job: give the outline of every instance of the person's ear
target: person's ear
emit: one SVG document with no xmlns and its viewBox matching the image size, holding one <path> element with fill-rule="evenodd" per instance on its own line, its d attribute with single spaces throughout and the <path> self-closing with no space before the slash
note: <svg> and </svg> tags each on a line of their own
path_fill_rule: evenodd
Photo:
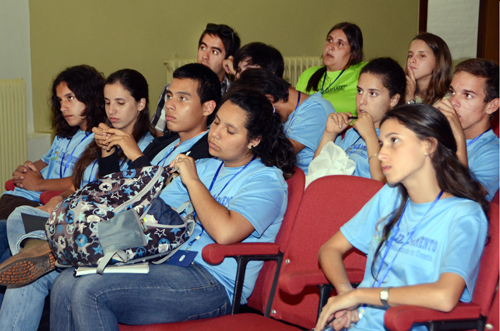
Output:
<svg viewBox="0 0 500 331">
<path fill-rule="evenodd" d="M 395 94 L 395 95 L 391 97 L 390 102 L 390 109 L 394 108 L 399 102 L 401 96 L 399 95 L 401 94 Z"/>
<path fill-rule="evenodd" d="M 426 142 L 426 155 L 430 155 L 433 154 L 437 147 L 438 142 L 437 141 L 435 138 L 429 138 Z"/>
<path fill-rule="evenodd" d="M 261 141 L 262 137 L 260 135 L 259 137 L 251 139 L 248 144 L 249 145 L 247 145 L 249 149 L 253 151 L 253 149 L 257 146 L 258 146 Z"/>
<path fill-rule="evenodd" d="M 216 103 L 214 100 L 211 100 L 204 102 L 202 105 L 203 116 L 209 117 L 214 111 L 216 107 Z"/>
<path fill-rule="evenodd" d="M 138 110 L 141 111 L 145 108 L 146 104 L 146 100 L 145 98 L 141 98 L 138 103 Z"/>
<path fill-rule="evenodd" d="M 492 114 L 499 109 L 499 102 L 500 104 L 499 98 L 496 98 L 488 102 L 486 109 L 486 113 L 490 115 Z"/>
</svg>

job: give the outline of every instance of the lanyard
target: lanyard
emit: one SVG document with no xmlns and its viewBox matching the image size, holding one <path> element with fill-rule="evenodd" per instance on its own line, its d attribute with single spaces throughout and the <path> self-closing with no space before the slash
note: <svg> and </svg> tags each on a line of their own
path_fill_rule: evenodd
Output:
<svg viewBox="0 0 500 331">
<path fill-rule="evenodd" d="M 425 213 L 422 218 L 413 228 L 407 236 L 406 240 L 402 244 L 397 251 L 392 260 L 387 267 L 382 277 L 378 281 L 374 280 L 372 287 L 380 287 L 380 286 L 387 276 L 389 272 L 392 267 L 395 260 L 402 248 L 407 244 L 414 234 L 419 226 L 441 197 L 444 191 L 441 191 L 433 202 L 429 208 Z M 402 219 L 407 206 L 406 204 L 402 213 L 396 225 L 395 233 L 390 238 L 384 255 L 382 259 L 376 275 L 378 278 L 378 274 L 379 275 L 385 260 L 395 238 L 399 232 L 400 223 L 402 222 Z"/>
<path fill-rule="evenodd" d="M 64 170 L 62 164 L 63 164 L 63 160 L 61 160 L 60 167 L 60 178 L 64 178 L 64 175 L 76 149 L 90 134 L 89 133 L 85 133 L 85 135 L 81 141 L 77 144 L 71 153 L 64 167 Z M 68 143 L 66 149 L 68 149 L 74 136 L 73 136 Z"/>
<path fill-rule="evenodd" d="M 239 175 L 252 161 L 256 159 L 256 155 L 254 155 L 252 159 L 239 170 L 236 174 L 232 176 L 222 189 L 214 198 L 217 199 L 220 195 L 233 179 Z M 194 242 L 201 238 L 201 237 L 205 230 L 201 222 L 197 222 L 200 226 L 202 229 L 201 233 L 192 240 L 188 245 L 187 252 L 190 249 Z M 210 193 L 221 169 L 224 163 L 222 161 L 215 174 L 213 178 L 209 188 Z M 193 219 L 197 220 L 196 219 L 196 212 L 194 212 Z"/>
<path fill-rule="evenodd" d="M 346 151 L 347 152 L 348 152 L 347 156 L 350 157 L 350 156 L 354 150 L 354 147 L 357 142 L 361 139 L 361 136 L 359 136 L 356 140 Z"/>
<path fill-rule="evenodd" d="M 296 111 L 299 105 L 301 97 L 301 93 L 299 90 L 298 100 L 296 106 L 289 119 L 288 120 L 288 124 L 284 131 L 285 134 L 285 136 L 292 123 L 292 121 L 296 113 Z"/>
<path fill-rule="evenodd" d="M 467 143 L 466 146 L 467 147 L 469 146 L 476 141 L 483 135 L 490 130 L 492 129 L 490 128 L 487 129 L 487 130 L 476 137 Z"/>
<path fill-rule="evenodd" d="M 327 72 L 325 72 L 323 81 L 322 86 L 320 93 L 323 94 L 338 80 L 343 73 L 344 73 L 345 69 L 343 69 L 334 81 L 325 89 L 324 88 L 325 81 L 327 76 Z"/>
<path fill-rule="evenodd" d="M 217 199 L 220 195 L 233 179 L 241 173 L 252 161 L 256 159 L 256 155 L 254 155 L 252 159 L 244 166 L 233 176 L 230 179 L 224 186 L 222 189 L 214 198 Z M 223 161 L 222 161 L 214 176 L 210 185 L 209 189 L 210 193 L 212 189 L 218 175 L 223 165 Z"/>
<path fill-rule="evenodd" d="M 168 158 L 176 148 L 179 145 L 174 146 L 170 151 L 169 151 L 165 157 L 160 160 L 157 164 L 158 165 L 162 164 L 162 162 Z"/>
</svg>

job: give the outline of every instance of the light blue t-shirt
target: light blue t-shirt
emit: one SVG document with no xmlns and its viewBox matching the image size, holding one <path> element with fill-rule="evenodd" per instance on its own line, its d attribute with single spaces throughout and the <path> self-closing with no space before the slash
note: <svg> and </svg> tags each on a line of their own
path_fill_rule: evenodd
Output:
<svg viewBox="0 0 500 331">
<path fill-rule="evenodd" d="M 485 214 L 478 203 L 464 198 L 452 197 L 439 200 L 432 209 L 425 215 L 432 203 L 417 204 L 409 201 L 401 223 L 399 232 L 395 238 L 391 248 L 385 259 L 380 275 L 382 275 L 411 230 L 421 221 L 414 235 L 399 253 L 381 287 L 394 287 L 436 282 L 442 273 L 451 272 L 459 275 L 465 280 L 466 286 L 460 300 L 466 302 L 471 300 L 478 274 L 479 265 L 487 234 L 488 224 Z M 389 219 L 384 219 L 399 206 L 400 196 L 398 189 L 385 185 L 351 220 L 341 227 L 341 231 L 350 244 L 367 254 L 367 261 L 364 278 L 358 287 L 371 287 L 374 282 L 371 269 L 374 253 L 381 239 L 383 228 Z M 378 306 L 367 306 L 361 320 L 353 326 L 352 330 L 385 330 L 383 323 L 385 308 Z M 375 263 L 376 272 L 386 251 L 384 246 Z M 423 326 L 414 326 L 411 330 L 428 330 Z M 390 236 L 395 232 L 394 228 Z"/>
<path fill-rule="evenodd" d="M 56 179 L 68 177 L 72 175 L 73 168 L 78 159 L 89 143 L 93 141 L 94 135 L 81 130 L 78 130 L 76 134 L 70 139 L 56 136 L 49 151 L 40 159 L 48 165 L 40 171 L 40 172 L 44 179 Z M 23 197 L 36 202 L 40 202 L 40 196 L 42 192 L 32 191 L 17 187 L 12 191 L 8 191 L 4 193 Z"/>
<path fill-rule="evenodd" d="M 356 162 L 356 166 L 353 175 L 367 178 L 371 178 L 371 174 L 370 169 L 367 152 L 367 147 L 365 142 L 356 129 L 352 128 L 345 133 L 344 139 L 339 135 L 335 141 L 335 144 L 342 148 L 345 151 L 349 158 Z M 376 130 L 377 137 L 379 134 L 379 129 Z"/>
<path fill-rule="evenodd" d="M 97 175 L 99 166 L 98 165 L 98 159 L 96 159 L 85 169 L 81 183 L 80 188 L 82 188 L 89 183 L 95 180 Z M 154 138 L 149 131 L 138 141 L 137 145 L 142 152 L 151 142 Z M 121 172 L 127 170 L 132 161 L 128 160 L 121 160 L 119 164 Z"/>
<path fill-rule="evenodd" d="M 306 175 L 308 174 L 308 167 L 321 140 L 325 128 L 328 115 L 335 112 L 334 108 L 330 102 L 322 97 L 321 93 L 318 92 L 310 96 L 295 110 L 290 114 L 287 120 L 283 125 L 284 132 L 287 138 L 297 141 L 305 146 L 297 155 L 296 165 L 303 170 Z"/>
<path fill-rule="evenodd" d="M 237 212 L 248 220 L 253 226 L 255 231 L 241 242 L 273 242 L 279 230 L 287 205 L 288 192 L 286 182 L 283 177 L 282 171 L 274 167 L 266 167 L 258 158 L 249 164 L 243 171 L 234 177 L 243 167 L 230 168 L 222 167 L 217 177 L 211 192 L 218 202 L 230 210 Z M 225 288 L 230 299 L 232 302 L 237 266 L 236 261 L 232 258 L 226 258 L 220 265 L 210 265 L 203 260 L 201 252 L 204 246 L 216 242 L 204 231 L 200 239 L 194 242 L 190 250 L 199 252 L 194 261 L 206 268 Z M 170 206 L 177 208 L 184 202 L 190 199 L 186 188 L 182 183 L 179 176 L 163 190 L 160 196 Z M 209 188 L 214 176 L 222 161 L 215 159 L 201 159 L 196 162 L 198 176 L 205 186 Z M 262 262 L 253 261 L 248 264 L 245 276 L 241 303 L 245 304 L 253 289 L 259 272 L 262 266 Z M 202 228 L 198 222 L 191 238 L 198 236 L 202 232 Z M 180 249 L 185 249 L 191 239 Z M 231 180 L 228 186 L 223 187 Z"/>
<path fill-rule="evenodd" d="M 467 148 L 467 156 L 469 169 L 472 175 L 487 191 L 486 199 L 490 201 L 492 200 L 499 188 L 499 139 L 492 130 L 488 130 L 477 140 L 471 143 Z M 468 139 L 466 143 L 470 143 L 474 139 Z"/>
<path fill-rule="evenodd" d="M 176 147 L 180 140 L 180 138 L 176 139 L 156 155 L 151 161 L 151 165 L 157 165 L 166 167 L 176 158 L 178 154 L 185 153 L 197 142 L 208 133 L 203 133 L 183 142 Z"/>
</svg>

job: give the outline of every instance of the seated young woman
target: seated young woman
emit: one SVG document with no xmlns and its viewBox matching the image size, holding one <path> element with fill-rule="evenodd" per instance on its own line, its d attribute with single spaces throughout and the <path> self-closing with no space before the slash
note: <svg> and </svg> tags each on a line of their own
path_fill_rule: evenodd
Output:
<svg viewBox="0 0 500 331">
<path fill-rule="evenodd" d="M 16 207 L 23 205 L 40 206 L 40 195 L 44 191 L 67 189 L 71 186 L 71 176 L 75 164 L 86 147 L 93 140 L 92 127 L 96 126 L 105 119 L 103 91 L 104 77 L 95 68 L 85 65 L 81 65 L 67 68 L 58 75 L 53 82 L 51 100 L 53 116 L 53 126 L 56 132 L 56 136 L 49 151 L 39 161 L 33 162 L 27 161 L 16 169 L 13 174 L 15 189 L 4 193 L 0 200 L 0 220 L 5 220 Z"/>
<path fill-rule="evenodd" d="M 329 115 L 323 136 L 315 153 L 315 157 L 320 154 L 322 149 L 329 141 L 333 141 L 347 153 L 348 157 L 356 162 L 356 167 L 353 175 L 374 179 L 385 182 L 385 178 L 377 156 L 380 148 L 378 136 L 380 121 L 389 110 L 402 103 L 405 89 L 405 76 L 403 70 L 397 62 L 390 58 L 378 58 L 371 61 L 362 69 L 357 88 L 356 102 L 358 118 L 353 124 L 353 128 L 348 130 L 343 138 L 337 136 L 347 128 L 352 119 L 351 113 L 333 113 Z"/>
<path fill-rule="evenodd" d="M 323 309 L 315 330 L 322 330 L 328 322 L 336 331 L 346 327 L 352 330 L 386 330 L 383 322 L 385 310 L 391 306 L 404 305 L 414 305 L 444 311 L 451 311 L 459 301 L 469 302 L 472 297 L 478 273 L 480 259 L 487 236 L 488 222 L 486 216 L 489 206 L 480 189 L 479 183 L 473 180 L 468 170 L 461 164 L 456 155 L 457 147 L 451 128 L 445 116 L 430 105 L 403 105 L 388 112 L 381 122 L 379 159 L 388 183 L 348 222 L 320 248 L 319 261 L 326 276 L 336 289 L 338 295 L 331 298 Z M 352 288 L 346 274 L 342 255 L 354 247 L 367 254 L 367 262 L 363 281 L 356 289 Z M 414 325 L 412 330 L 428 330 L 425 326 Z"/>
<path fill-rule="evenodd" d="M 331 102 L 336 112 L 349 112 L 356 117 L 356 104 L 355 100 L 356 92 L 356 87 L 361 69 L 366 65 L 366 62 L 362 62 L 363 37 L 360 29 L 356 24 L 345 22 L 334 25 L 330 30 L 327 35 L 322 57 L 323 61 L 323 66 L 314 66 L 309 68 L 302 73 L 296 85 L 297 90 L 305 93 L 312 94 L 320 92 L 324 98 Z"/>
<path fill-rule="evenodd" d="M 254 90 L 240 90 L 228 93 L 211 126 L 208 139 L 210 152 L 215 158 L 195 161 L 190 157 L 180 153 L 171 164 L 179 169 L 180 176 L 165 188 L 159 197 L 176 209 L 186 201 L 190 200 L 197 215 L 197 222 L 192 237 L 180 248 L 195 253 L 194 261 L 186 267 L 168 264 L 150 265 L 149 274 L 114 274 L 92 275 L 74 278 L 72 269 L 63 271 L 53 285 L 51 295 L 51 330 L 94 330 L 99 327 L 105 330 L 118 330 L 118 323 L 137 325 L 180 321 L 224 315 L 230 311 L 236 274 L 236 261 L 228 257 L 219 266 L 205 263 L 200 253 L 205 246 L 212 243 L 229 244 L 240 242 L 273 242 L 280 227 L 287 203 L 287 187 L 284 177 L 290 176 L 295 162 L 293 147 L 283 133 L 279 114 L 273 112 L 273 107 L 265 96 Z M 245 303 L 252 291 L 262 262 L 250 262 L 246 271 L 241 302 Z"/>
<path fill-rule="evenodd" d="M 11 256 L 8 242 L 6 221 L 9 215 L 19 206 L 30 206 L 35 207 L 40 205 L 40 196 L 43 191 L 67 189 L 71 184 L 71 177 L 74 166 L 84 149 L 93 140 L 92 128 L 105 119 L 103 92 L 104 78 L 95 68 L 85 65 L 70 67 L 58 74 L 53 83 L 51 101 L 53 116 L 53 127 L 55 128 L 56 136 L 49 151 L 39 160 L 35 162 L 27 161 L 13 172 L 13 179 L 16 186 L 13 191 L 4 192 L 0 199 L 0 264 Z M 3 296 L 3 290 L 0 290 L 0 304 Z"/>
<path fill-rule="evenodd" d="M 220 82 L 216 74 L 209 68 L 201 64 L 194 63 L 182 66 L 174 71 L 172 81 L 167 87 L 165 100 L 166 122 L 169 133 L 154 139 L 144 151 L 138 147 L 136 141 L 128 134 L 116 128 L 109 128 L 102 123 L 99 128 L 95 128 L 96 140 L 100 141 L 104 149 L 102 156 L 99 160 L 100 175 L 104 175 L 119 171 L 118 150 L 113 146 L 118 146 L 132 163 L 128 168 L 138 168 L 153 165 L 168 166 L 173 159 L 180 153 L 188 153 L 194 160 L 211 157 L 208 150 L 207 131 L 207 125 L 211 123 L 214 117 L 216 109 L 220 102 Z M 106 151 L 112 149 L 111 153 Z"/>
<path fill-rule="evenodd" d="M 425 103 L 433 105 L 441 100 L 447 94 L 451 79 L 452 59 L 450 51 L 445 41 L 437 35 L 425 32 L 418 35 L 413 39 L 410 45 L 405 69 L 406 73 L 406 82 L 405 103 Z"/>
<path fill-rule="evenodd" d="M 4 301 L 0 310 L 0 330 L 6 330 L 16 325 L 23 330 L 36 330 L 39 324 L 45 299 L 58 272 L 53 271 L 55 258 L 47 241 L 45 231 L 37 231 L 26 233 L 21 214 L 27 214 L 48 217 L 57 204 L 76 190 L 98 177 L 98 168 L 96 164 L 97 152 L 99 148 L 95 141 L 89 144 L 74 167 L 72 188 L 53 198 L 46 205 L 36 208 L 25 206 L 17 208 L 8 218 L 8 238 L 10 249 L 14 255 L 0 265 L 0 284 L 7 285 L 17 285 L 6 290 Z M 129 133 L 139 141 L 139 148 L 144 149 L 153 138 L 154 130 L 149 120 L 148 103 L 148 87 L 146 79 L 137 71 L 130 69 L 123 69 L 112 74 L 108 77 L 104 86 L 104 94 L 105 106 L 109 124 Z M 121 161 L 121 170 L 127 170 L 129 161 L 123 155 Z M 13 272 L 18 277 L 10 277 Z M 22 266 L 29 266 L 28 270 Z"/>
</svg>

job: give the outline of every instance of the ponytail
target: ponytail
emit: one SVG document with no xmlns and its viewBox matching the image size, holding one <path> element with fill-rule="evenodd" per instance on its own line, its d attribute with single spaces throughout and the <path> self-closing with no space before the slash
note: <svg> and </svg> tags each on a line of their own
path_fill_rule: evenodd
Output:
<svg viewBox="0 0 500 331">
<path fill-rule="evenodd" d="M 327 66 L 323 66 L 314 73 L 310 78 L 307 84 L 306 88 L 306 92 L 310 92 L 312 91 L 316 92 L 319 90 L 318 86 L 320 81 L 324 74 L 325 76 L 327 71 Z"/>
</svg>

